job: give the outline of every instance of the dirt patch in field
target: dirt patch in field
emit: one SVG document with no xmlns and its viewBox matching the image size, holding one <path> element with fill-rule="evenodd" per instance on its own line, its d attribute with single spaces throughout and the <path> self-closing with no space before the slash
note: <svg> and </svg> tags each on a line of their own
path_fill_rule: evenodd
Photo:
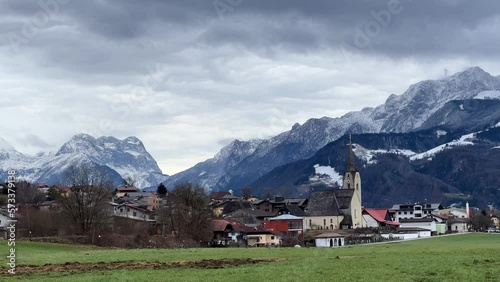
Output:
<svg viewBox="0 0 500 282">
<path fill-rule="evenodd" d="M 274 259 L 248 259 L 212 259 L 192 261 L 168 262 L 161 262 L 157 261 L 149 262 L 127 261 L 119 262 L 108 262 L 88 263 L 68 262 L 64 264 L 27 265 L 21 265 L 16 267 L 16 274 L 31 274 L 53 272 L 72 272 L 70 273 L 92 271 L 130 269 L 153 269 L 176 268 L 200 268 L 213 269 L 269 262 L 283 261 L 287 259 L 272 258 Z"/>
</svg>

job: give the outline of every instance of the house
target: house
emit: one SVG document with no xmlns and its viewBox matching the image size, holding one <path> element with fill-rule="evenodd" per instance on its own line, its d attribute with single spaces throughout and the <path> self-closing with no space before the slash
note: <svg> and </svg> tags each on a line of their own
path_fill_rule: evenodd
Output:
<svg viewBox="0 0 500 282">
<path fill-rule="evenodd" d="M 440 210 L 443 209 L 442 205 L 437 203 L 417 203 L 411 204 L 398 204 L 393 206 L 392 209 L 395 214 L 395 221 L 400 222 L 401 219 L 414 219 L 424 218 L 433 214 L 438 215 L 440 214 Z"/>
<path fill-rule="evenodd" d="M 113 215 L 115 216 L 128 218 L 136 220 L 147 221 L 155 221 L 153 213 L 151 211 L 144 208 L 131 203 L 120 203 L 122 204 L 115 203 L 111 203 L 111 204 L 113 208 Z"/>
<path fill-rule="evenodd" d="M 463 218 L 454 218 L 449 220 L 448 221 L 448 230 L 453 233 L 460 233 L 467 232 L 468 230 L 468 220 Z"/>
<path fill-rule="evenodd" d="M 269 230 L 277 232 L 281 235 L 282 239 L 290 240 L 291 241 L 295 241 L 300 240 L 302 243 L 304 240 L 304 234 L 303 217 L 298 217 L 293 215 L 287 214 L 278 216 L 265 219 L 264 223 L 264 227 Z"/>
<path fill-rule="evenodd" d="M 276 216 L 276 214 L 271 212 L 267 212 L 260 210 L 252 208 L 249 208 L 245 209 L 239 209 L 231 213 L 224 216 L 225 219 L 231 219 L 247 225 L 261 225 L 265 218 L 268 218 Z"/>
<path fill-rule="evenodd" d="M 213 201 L 217 202 L 221 202 L 223 201 L 222 198 L 223 197 L 231 194 L 227 191 L 220 191 L 216 192 L 212 192 L 210 195 L 210 200 Z"/>
<path fill-rule="evenodd" d="M 50 187 L 48 184 L 43 183 L 39 183 L 35 185 L 35 186 L 39 192 L 44 193 L 44 194 L 48 193 L 48 191 Z"/>
<path fill-rule="evenodd" d="M 281 236 L 269 230 L 267 230 L 259 228 L 254 228 L 254 230 L 251 230 L 247 231 L 247 236 L 246 234 L 247 241 L 247 245 L 256 247 L 261 246 L 280 246 L 281 244 Z"/>
<path fill-rule="evenodd" d="M 400 222 L 400 229 L 403 228 L 419 228 L 431 231 L 434 235 L 435 234 L 437 233 L 436 224 L 437 220 L 431 217 L 428 217 L 424 218 L 418 218 L 404 219 L 400 219 L 399 224 Z"/>
<path fill-rule="evenodd" d="M 214 234 L 212 241 L 213 243 L 223 245 L 234 243 L 241 243 L 250 246 L 275 246 L 280 245 L 281 240 L 281 236 L 272 231 L 269 230 L 262 226 L 248 226 L 231 219 L 217 219 L 211 221 L 211 227 Z"/>
<path fill-rule="evenodd" d="M 391 218 L 389 209 L 383 208 L 365 208 L 362 213 L 367 227 L 375 228 L 386 227 L 396 227 L 400 225 L 400 223 L 396 222 Z"/>
<path fill-rule="evenodd" d="M 213 216 L 216 217 L 222 217 L 223 213 L 223 210 L 226 203 L 224 202 L 213 202 L 210 204 L 210 208 L 212 209 Z"/>
<path fill-rule="evenodd" d="M 248 209 L 249 210 L 253 208 L 253 204 L 247 201 L 225 201 L 223 205 L 222 211 L 222 215 L 223 217 L 236 211 L 244 209 Z"/>
<path fill-rule="evenodd" d="M 402 240 L 415 239 L 420 238 L 431 237 L 431 231 L 427 229 L 418 227 L 401 227 L 394 231 L 384 231 L 380 234 L 383 238 L 390 239 L 398 239 Z"/>
<path fill-rule="evenodd" d="M 260 200 L 253 202 L 253 205 L 258 209 L 267 212 L 273 212 L 273 207 L 271 202 L 269 201 L 271 200 Z"/>
<path fill-rule="evenodd" d="M 7 239 L 7 229 L 6 229 L 9 225 L 9 221 L 12 220 L 12 219 L 6 209 L 0 209 L 0 239 Z"/>
<path fill-rule="evenodd" d="M 436 234 L 439 235 L 445 234 L 448 233 L 448 226 L 447 222 L 450 218 L 448 216 L 444 216 L 443 214 L 439 215 L 431 215 L 431 217 L 435 219 L 436 225 Z"/>
<path fill-rule="evenodd" d="M 213 236 L 212 242 L 219 245 L 225 245 L 229 243 L 242 243 L 246 244 L 244 237 L 246 234 L 245 230 L 245 226 L 235 221 L 228 219 L 216 219 L 211 221 L 211 225 L 212 231 L 214 235 Z"/>
<path fill-rule="evenodd" d="M 277 196 L 272 199 L 258 200 L 253 202 L 254 206 L 259 209 L 269 212 L 273 212 L 278 213 L 287 206 L 295 206 L 303 211 L 307 205 L 308 199 L 304 198 L 286 198 L 279 196 Z"/>
<path fill-rule="evenodd" d="M 440 214 L 443 215 L 450 217 L 459 218 L 469 218 L 469 216 L 467 212 L 467 209 L 462 209 L 451 207 L 452 208 L 442 209 L 440 210 Z"/>
<path fill-rule="evenodd" d="M 500 228 L 500 219 L 497 215 L 493 215 L 492 214 L 491 219 L 493 223 L 493 224 L 498 231 Z"/>
<path fill-rule="evenodd" d="M 305 212 L 299 206 L 295 205 L 285 205 L 285 206 L 281 208 L 278 210 L 278 214 L 282 215 L 283 214 L 288 214 L 300 217 L 304 217 L 305 216 Z"/>
<path fill-rule="evenodd" d="M 47 211 L 49 210 L 53 210 L 57 208 L 57 204 L 56 201 L 52 200 L 50 201 L 45 201 L 37 205 L 37 207 L 41 210 Z"/>
<path fill-rule="evenodd" d="M 135 193 L 139 192 L 139 189 L 135 187 L 129 186 L 125 187 L 119 187 L 115 189 L 115 196 L 118 197 L 122 197 L 126 195 L 128 193 Z"/>
<path fill-rule="evenodd" d="M 355 165 L 354 156 L 352 149 L 352 141 L 351 137 L 348 149 L 348 159 L 346 169 L 343 178 L 343 186 L 339 189 L 312 191 L 309 200 L 306 210 L 305 223 L 307 229 L 323 229 L 332 230 L 341 228 L 344 229 L 366 227 L 366 222 L 362 215 L 362 200 L 361 191 L 362 191 L 360 174 Z"/>
<path fill-rule="evenodd" d="M 141 206 L 147 209 L 152 211 L 157 209 L 159 206 L 161 201 L 160 200 L 156 192 L 127 192 L 121 197 L 115 197 L 114 200 L 115 202 L 120 203 L 127 202 L 131 203 L 135 203 L 136 205 Z"/>
<path fill-rule="evenodd" d="M 5 228 L 9 226 L 8 221 L 12 219 L 9 215 L 8 211 L 5 209 L 0 209 L 0 229 L 1 229 Z"/>
<path fill-rule="evenodd" d="M 315 238 L 315 241 L 316 247 L 340 247 L 345 245 L 345 236 L 332 232 L 328 232 L 317 235 Z"/>
</svg>

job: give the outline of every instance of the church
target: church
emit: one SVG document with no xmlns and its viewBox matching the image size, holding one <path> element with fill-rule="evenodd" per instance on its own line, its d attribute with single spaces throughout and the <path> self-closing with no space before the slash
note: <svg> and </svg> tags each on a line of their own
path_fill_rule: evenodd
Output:
<svg viewBox="0 0 500 282">
<path fill-rule="evenodd" d="M 343 177 L 343 183 L 341 187 L 336 189 L 322 190 L 312 191 L 310 195 L 308 206 L 306 210 L 305 225 L 306 229 L 324 229 L 328 230 L 360 228 L 366 227 L 366 223 L 362 215 L 362 189 L 360 172 L 356 169 L 354 155 L 352 148 L 352 140 L 350 135 L 350 140 L 348 148 L 348 158 L 346 168 Z"/>
</svg>

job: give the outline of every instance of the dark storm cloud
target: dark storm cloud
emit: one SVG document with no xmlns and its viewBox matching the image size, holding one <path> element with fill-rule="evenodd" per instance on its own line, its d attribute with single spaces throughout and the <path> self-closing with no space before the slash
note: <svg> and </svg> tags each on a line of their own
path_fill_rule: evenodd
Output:
<svg viewBox="0 0 500 282">
<path fill-rule="evenodd" d="M 132 0 L 59 0 L 15 1 L 0 1 L 0 86 L 4 92 L 0 98 L 9 114 L 17 116 L 16 124 L 0 124 L 2 130 L 19 132 L 15 147 L 35 151 L 52 144 L 60 144 L 76 133 L 87 132 L 97 135 L 138 136 L 147 144 L 152 144 L 150 150 L 168 174 L 211 156 L 232 139 L 264 138 L 281 132 L 312 117 L 335 116 L 367 106 L 377 106 L 392 93 L 400 94 L 411 84 L 423 79 L 440 77 L 446 67 L 451 73 L 478 64 L 497 76 L 500 71 L 495 60 L 499 58 L 500 1 L 436 0 L 432 1 L 386 0 L 381 1 L 223 0 L 196 1 Z M 61 3 L 47 20 L 38 17 L 53 3 Z M 43 22 L 33 27 L 36 20 Z"/>
</svg>

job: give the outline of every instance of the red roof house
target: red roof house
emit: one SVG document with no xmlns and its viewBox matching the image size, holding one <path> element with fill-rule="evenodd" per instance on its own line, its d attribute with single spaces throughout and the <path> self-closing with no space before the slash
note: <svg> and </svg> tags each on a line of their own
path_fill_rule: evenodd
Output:
<svg viewBox="0 0 500 282">
<path fill-rule="evenodd" d="M 400 225 L 399 222 L 394 222 L 390 215 L 390 210 L 386 208 L 364 208 L 362 214 L 367 224 L 367 227 L 371 227 L 375 228 L 379 227 L 392 226 L 396 227 Z"/>
</svg>

